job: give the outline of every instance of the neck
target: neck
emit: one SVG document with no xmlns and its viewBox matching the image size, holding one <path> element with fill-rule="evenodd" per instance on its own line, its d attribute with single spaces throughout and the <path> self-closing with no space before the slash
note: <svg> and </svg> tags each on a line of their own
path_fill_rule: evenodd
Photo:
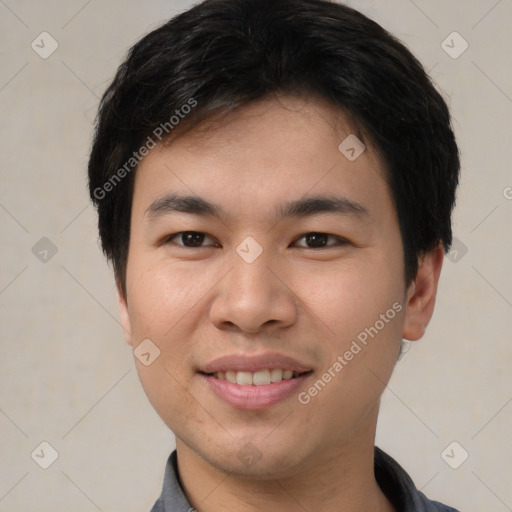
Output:
<svg viewBox="0 0 512 512">
<path fill-rule="evenodd" d="M 186 495 L 192 506 L 200 512 L 233 512 L 241 510 L 248 512 L 264 510 L 268 512 L 304 512 L 304 510 L 322 510 L 322 512 L 361 512 L 369 510 L 376 512 L 393 512 L 394 510 L 376 482 L 374 474 L 374 449 L 375 427 L 372 432 L 366 432 L 364 444 L 359 435 L 336 450 L 331 449 L 325 452 L 315 454 L 297 468 L 284 474 L 253 478 L 224 471 L 220 468 L 213 465 L 178 439 L 176 441 L 180 479 Z"/>
</svg>

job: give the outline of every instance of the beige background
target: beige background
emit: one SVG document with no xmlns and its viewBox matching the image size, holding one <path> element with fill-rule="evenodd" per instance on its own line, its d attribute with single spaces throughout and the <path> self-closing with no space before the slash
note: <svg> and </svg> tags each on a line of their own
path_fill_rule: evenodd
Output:
<svg viewBox="0 0 512 512">
<path fill-rule="evenodd" d="M 60 1 L 0 0 L 0 64 L 1 156 L 0 223 L 1 227 L 0 310 L 1 332 L 0 383 L 0 512 L 116 511 L 131 512 L 149 510 L 160 490 L 164 465 L 174 439 L 147 402 L 138 381 L 131 354 L 118 323 L 112 275 L 98 248 L 95 213 L 88 202 L 85 171 L 97 102 L 131 43 L 191 3 L 187 0 Z M 512 511 L 512 338 L 512 236 L 512 175 L 510 161 L 512 114 L 511 36 L 512 2 L 508 0 L 428 0 L 354 1 L 348 2 L 385 26 L 406 43 L 427 67 L 450 103 L 462 152 L 463 171 L 454 226 L 460 244 L 445 262 L 435 317 L 424 339 L 414 345 L 399 364 L 384 397 L 377 442 L 410 471 L 416 483 L 429 497 L 450 503 L 465 512 Z M 48 59 L 42 59 L 30 46 L 43 30 L 49 32 L 60 46 Z M 45 471 L 30 456 L 43 440 L 50 443 L 60 457 Z M 440 45 L 455 30 L 469 43 L 469 48 L 455 60 Z M 51 240 L 58 252 L 41 262 L 31 250 L 43 236 Z M 457 469 L 452 469 L 440 455 L 453 440 L 461 444 L 450 453 L 452 465 L 466 449 L 470 457 Z M 451 37 L 454 52 L 462 48 L 462 40 Z"/>
</svg>

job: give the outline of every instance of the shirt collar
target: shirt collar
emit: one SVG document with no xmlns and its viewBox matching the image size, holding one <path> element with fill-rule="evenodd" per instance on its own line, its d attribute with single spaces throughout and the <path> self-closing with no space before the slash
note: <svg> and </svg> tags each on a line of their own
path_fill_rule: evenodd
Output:
<svg viewBox="0 0 512 512">
<path fill-rule="evenodd" d="M 417 490 L 412 480 L 402 467 L 394 459 L 375 446 L 375 477 L 382 490 L 397 510 L 401 512 L 458 512 L 454 509 L 427 499 L 424 494 Z M 163 487 L 161 495 L 150 512 L 191 512 L 195 511 L 188 501 L 182 489 L 177 466 L 177 454 L 176 450 L 170 454 L 166 466 Z"/>
</svg>

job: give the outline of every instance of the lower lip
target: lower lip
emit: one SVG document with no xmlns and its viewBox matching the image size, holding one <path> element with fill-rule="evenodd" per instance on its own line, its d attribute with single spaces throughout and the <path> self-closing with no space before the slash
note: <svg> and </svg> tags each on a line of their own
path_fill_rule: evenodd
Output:
<svg viewBox="0 0 512 512">
<path fill-rule="evenodd" d="M 208 375 L 202 374 L 202 376 L 213 391 L 223 400 L 235 408 L 249 410 L 258 410 L 267 408 L 289 397 L 298 391 L 310 374 L 310 372 L 296 377 L 278 382 L 260 386 L 250 385 L 240 385 L 216 378 Z"/>
</svg>

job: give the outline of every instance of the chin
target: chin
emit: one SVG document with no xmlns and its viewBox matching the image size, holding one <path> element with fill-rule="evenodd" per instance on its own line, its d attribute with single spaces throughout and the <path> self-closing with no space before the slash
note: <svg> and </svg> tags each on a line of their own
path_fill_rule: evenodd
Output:
<svg viewBox="0 0 512 512">
<path fill-rule="evenodd" d="M 290 445 L 283 442 L 275 443 L 270 443 L 262 437 L 258 440 L 231 440 L 229 447 L 224 443 L 219 443 L 216 449 L 212 451 L 211 446 L 205 450 L 200 448 L 196 451 L 210 464 L 222 472 L 258 480 L 273 480 L 284 477 L 293 473 L 306 463 L 307 454 L 298 451 L 296 442 Z"/>
</svg>

